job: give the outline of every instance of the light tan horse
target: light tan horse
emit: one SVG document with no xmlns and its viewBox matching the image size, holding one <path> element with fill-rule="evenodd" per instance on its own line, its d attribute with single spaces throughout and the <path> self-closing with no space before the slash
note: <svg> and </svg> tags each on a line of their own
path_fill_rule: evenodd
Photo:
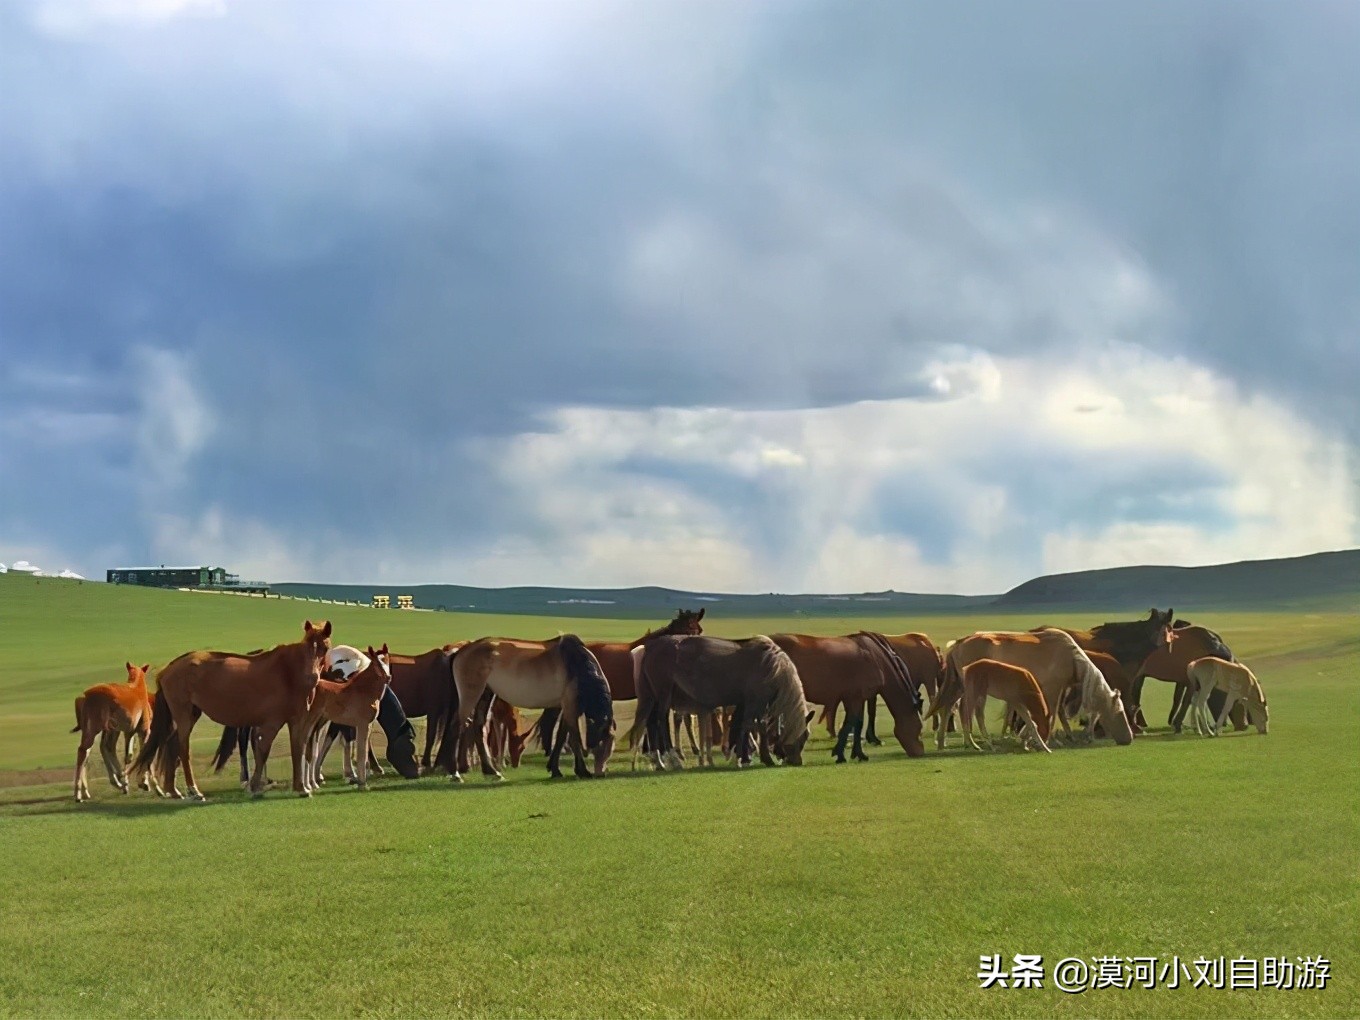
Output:
<svg viewBox="0 0 1360 1020">
<path fill-rule="evenodd" d="M 86 779 L 86 768 L 88 753 L 95 740 L 99 739 L 101 757 L 106 768 L 111 785 L 126 795 L 130 790 L 122 762 L 118 761 L 117 746 L 119 735 L 124 736 L 130 749 L 131 738 L 136 735 L 144 745 L 150 733 L 152 717 L 152 708 L 146 685 L 146 675 L 151 665 L 138 666 L 125 662 L 128 678 L 123 685 L 103 684 L 90 687 L 75 700 L 76 727 L 70 732 L 81 734 L 75 766 L 74 795 L 77 801 L 89 800 L 91 796 Z M 148 777 L 144 775 L 139 785 L 141 789 L 148 789 Z M 163 795 L 158 783 L 154 783 L 156 793 Z"/>
<path fill-rule="evenodd" d="M 946 675 L 938 696 L 926 714 L 945 713 L 940 717 L 944 720 L 962 695 L 961 671 L 973 661 L 988 658 L 1027 668 L 1039 684 L 1049 708 L 1050 733 L 1055 717 L 1069 736 L 1071 731 L 1064 708 L 1064 693 L 1074 684 L 1081 688 L 1081 709 L 1089 717 L 1087 736 L 1092 736 L 1097 719 L 1118 745 L 1130 744 L 1133 738 L 1121 699 L 1070 635 L 1061 630 L 1050 628 L 1031 632 L 978 632 L 951 645 L 946 654 Z M 942 726 L 936 734 L 937 748 L 943 749 L 947 727 Z"/>
<path fill-rule="evenodd" d="M 1024 723 L 1019 732 L 1023 747 L 1028 747 L 1031 739 L 1044 751 L 1051 753 L 1046 741 L 1050 733 L 1049 709 L 1041 689 L 1029 670 L 992 659 L 978 659 L 968 664 L 962 671 L 962 701 L 961 716 L 965 744 L 980 750 L 972 736 L 972 722 L 975 717 L 983 738 L 991 748 L 992 742 L 985 725 L 985 709 L 987 698 L 992 695 L 1006 703 L 1008 713 L 1014 711 Z"/>
<path fill-rule="evenodd" d="M 1245 703 L 1251 721 L 1262 735 L 1268 732 L 1269 713 L 1265 697 L 1259 682 L 1249 668 L 1239 662 L 1229 662 L 1217 657 L 1207 656 L 1192 661 L 1187 668 L 1188 679 L 1195 689 L 1193 707 L 1195 727 L 1198 733 L 1217 736 L 1234 705 L 1240 700 Z M 1223 691 L 1226 695 L 1223 707 L 1215 722 L 1209 709 L 1209 695 L 1216 688 Z"/>
<path fill-rule="evenodd" d="M 132 768 L 138 771 L 154 767 L 159 752 L 168 746 L 177 750 L 177 762 L 172 756 L 162 785 L 176 798 L 175 767 L 183 767 L 190 800 L 205 800 L 195 781 L 190 756 L 190 735 L 200 713 L 224 726 L 259 728 L 255 767 L 250 788 L 253 797 L 263 796 L 268 755 L 279 730 L 288 725 L 293 769 L 293 791 L 300 796 L 311 796 L 303 783 L 303 763 L 306 741 L 305 722 L 315 686 L 324 667 L 332 629 L 329 621 L 319 628 L 305 620 L 302 640 L 250 655 L 211 651 L 193 651 L 180 656 L 159 672 L 151 732 Z"/>
<path fill-rule="evenodd" d="M 484 776 L 503 779 L 487 746 L 485 722 L 489 704 L 481 699 L 486 689 L 509 704 L 524 709 L 561 708 L 561 718 L 549 759 L 549 772 L 560 778 L 559 759 L 564 742 L 570 741 L 577 777 L 590 778 L 591 772 L 586 768 L 579 728 L 579 719 L 583 714 L 587 721 L 586 745 L 595 757 L 595 775 L 602 775 L 614 745 L 614 718 L 609 686 L 597 660 L 577 636 L 569 634 L 544 642 L 484 637 L 459 649 L 452 662 L 458 709 L 437 756 L 455 782 L 462 782 L 457 751 L 464 730 L 471 725 Z"/>
</svg>

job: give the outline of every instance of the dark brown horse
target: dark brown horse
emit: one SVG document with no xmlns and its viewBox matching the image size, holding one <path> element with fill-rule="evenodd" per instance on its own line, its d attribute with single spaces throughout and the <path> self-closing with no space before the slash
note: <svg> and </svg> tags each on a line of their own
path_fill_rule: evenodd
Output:
<svg viewBox="0 0 1360 1020">
<path fill-rule="evenodd" d="M 802 686 L 794 663 L 769 637 L 757 636 L 739 642 L 701 636 L 653 638 L 633 651 L 638 660 L 638 708 L 629 743 L 635 748 L 646 730 L 653 762 L 659 769 L 680 764 L 671 743 L 668 722 L 673 703 L 687 704 L 706 714 L 730 706 L 737 706 L 728 737 L 738 752 L 738 766 L 749 764 L 748 732 L 757 720 L 763 721 L 773 751 L 791 765 L 800 765 L 812 712 L 807 712 Z"/>
<path fill-rule="evenodd" d="M 288 725 L 293 769 L 293 789 L 299 796 L 311 796 L 304 784 L 303 758 L 307 733 L 304 727 L 315 687 L 325 664 L 332 629 L 329 621 L 319 628 L 305 621 L 303 640 L 254 655 L 199 650 L 182 655 L 160 670 L 154 703 L 151 735 L 132 767 L 136 772 L 153 767 L 160 749 L 174 740 L 191 799 L 205 800 L 194 779 L 190 757 L 190 734 L 200 713 L 225 726 L 259 728 L 255 769 L 251 783 L 252 796 L 262 796 L 266 764 L 275 736 L 284 725 Z M 171 758 L 162 785 L 173 797 L 179 795 L 175 785 L 176 761 Z"/>
<path fill-rule="evenodd" d="M 420 765 L 427 771 L 431 768 L 432 753 L 443 736 L 448 720 L 452 716 L 456 700 L 452 670 L 453 654 L 468 642 L 457 642 L 413 656 L 393 653 L 388 657 L 392 677 L 391 686 L 407 718 L 426 716 L 426 739 Z"/>
<path fill-rule="evenodd" d="M 921 738 L 920 700 L 912 675 L 897 655 L 888 637 L 861 632 L 855 635 L 840 637 L 819 637 L 791 634 L 775 634 L 770 637 L 789 657 L 797 669 L 807 702 L 826 706 L 845 705 L 846 719 L 838 734 L 832 753 L 838 763 L 844 763 L 847 738 L 853 738 L 851 756 L 858 760 L 868 760 L 861 747 L 861 732 L 865 706 L 874 702 L 883 692 L 895 720 L 897 737 L 909 756 L 918 757 L 925 753 Z"/>
</svg>

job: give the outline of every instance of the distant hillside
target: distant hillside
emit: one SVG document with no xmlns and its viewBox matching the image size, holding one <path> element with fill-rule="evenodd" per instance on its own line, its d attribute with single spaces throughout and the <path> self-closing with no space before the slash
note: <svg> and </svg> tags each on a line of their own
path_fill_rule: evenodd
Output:
<svg viewBox="0 0 1360 1020">
<path fill-rule="evenodd" d="M 1335 605 L 1353 602 L 1360 608 L 1360 550 L 1346 550 L 1285 559 L 1249 561 L 1202 567 L 1142 566 L 1076 572 L 1044 576 L 1025 582 L 994 600 L 993 605 L 1010 609 L 1043 606 L 1157 607 L 1248 607 L 1304 603 Z"/>
<path fill-rule="evenodd" d="M 482 588 L 454 585 L 330 585 L 299 583 L 271 584 L 271 590 L 281 594 L 369 603 L 374 594 L 396 595 L 411 594 L 418 608 L 499 614 L 601 618 L 669 618 L 677 609 L 710 606 L 727 616 L 851 616 L 962 612 L 987 606 L 996 596 L 960 596 L 888 592 L 834 595 L 736 594 L 679 591 L 657 587 L 609 589 L 571 589 L 542 587 Z"/>
</svg>

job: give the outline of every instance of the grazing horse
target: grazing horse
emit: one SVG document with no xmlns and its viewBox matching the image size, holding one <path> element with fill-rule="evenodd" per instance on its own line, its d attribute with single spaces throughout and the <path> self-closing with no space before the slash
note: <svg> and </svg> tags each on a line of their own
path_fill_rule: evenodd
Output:
<svg viewBox="0 0 1360 1020">
<path fill-rule="evenodd" d="M 985 725 L 985 705 L 989 695 L 1004 700 L 1008 713 L 1015 712 L 1024 723 L 1017 731 L 1025 747 L 1032 738 L 1044 752 L 1052 753 L 1046 741 L 1049 736 L 1049 709 L 1042 691 L 1034 677 L 1027 669 L 991 659 L 978 659 L 968 664 L 962 671 L 962 700 L 961 717 L 965 745 L 981 750 L 972 737 L 972 722 L 975 717 L 983 738 L 991 748 L 992 742 Z"/>
<path fill-rule="evenodd" d="M 1240 700 L 1246 705 L 1251 721 L 1263 736 L 1268 732 L 1269 713 L 1265 697 L 1258 680 L 1249 668 L 1239 662 L 1229 662 L 1217 657 L 1207 656 L 1195 660 L 1187 667 L 1190 680 L 1196 688 L 1193 705 L 1195 726 L 1198 733 L 1217 736 L 1232 707 Z M 1225 700 L 1215 723 L 1209 713 L 1209 694 L 1216 689 L 1225 691 Z"/>
<path fill-rule="evenodd" d="M 347 650 L 363 657 L 348 659 L 356 667 L 343 682 L 322 679 L 318 681 L 304 724 L 309 737 L 304 765 L 304 787 L 310 791 L 319 789 L 316 779 L 320 766 L 325 722 L 354 728 L 358 747 L 357 786 L 360 791 L 367 790 L 368 752 L 369 731 L 378 714 L 380 701 L 392 677 L 385 660 L 389 650 L 385 644 L 378 651 L 369 645 L 364 654 L 352 649 Z"/>
<path fill-rule="evenodd" d="M 1110 687 L 1120 695 L 1131 731 L 1136 735 L 1143 730 L 1137 722 L 1137 711 L 1131 700 L 1132 682 L 1129 675 L 1114 657 L 1105 653 L 1087 650 L 1087 656 L 1100 672 Z M 1064 710 L 1070 717 L 1080 710 L 1081 690 L 1074 686 L 1068 690 Z"/>
<path fill-rule="evenodd" d="M 1081 710 L 1088 714 L 1088 735 L 1092 733 L 1097 720 L 1119 745 L 1128 745 L 1133 737 L 1119 694 L 1112 689 L 1085 653 L 1065 630 L 1050 628 L 1026 632 L 978 632 L 951 645 L 946 655 L 946 677 L 927 715 L 951 711 L 962 695 L 961 671 L 970 663 L 979 659 L 990 658 L 1028 669 L 1039 684 L 1050 712 L 1050 732 L 1054 715 L 1067 733 L 1071 732 L 1064 707 L 1064 693 L 1074 683 L 1082 689 Z M 943 726 L 936 734 L 937 749 L 944 747 L 946 730 Z"/>
<path fill-rule="evenodd" d="M 697 611 L 680 609 L 672 620 L 662 628 L 648 631 L 631 643 L 611 642 L 593 642 L 586 645 L 597 660 L 609 684 L 613 702 L 636 699 L 636 694 L 632 650 L 657 637 L 666 636 L 696 636 L 702 633 L 702 623 L 706 608 Z M 537 722 L 540 743 L 545 751 L 550 751 L 558 717 L 557 709 L 547 709 Z"/>
<path fill-rule="evenodd" d="M 1194 660 L 1209 656 L 1232 662 L 1238 660 L 1217 633 L 1207 628 L 1177 621 L 1183 625 L 1174 628 L 1175 640 L 1147 657 L 1136 672 L 1132 696 L 1135 706 L 1141 705 L 1141 695 L 1145 679 L 1150 678 L 1171 682 L 1176 685 L 1168 721 L 1176 733 L 1181 732 L 1185 716 L 1189 709 L 1194 695 L 1194 688 L 1188 677 L 1188 667 Z M 1239 708 L 1233 706 L 1231 713 L 1236 730 L 1246 729 L 1246 722 Z M 1221 709 L 1223 695 L 1215 690 L 1211 694 L 1210 709 L 1217 714 Z"/>
<path fill-rule="evenodd" d="M 595 757 L 595 775 L 603 775 L 614 744 L 614 718 L 609 685 L 596 659 L 578 636 L 569 634 L 545 642 L 484 638 L 458 649 L 453 665 L 457 705 L 470 707 L 455 711 L 453 725 L 447 729 L 437 757 L 457 783 L 462 781 L 458 751 L 463 731 L 471 725 L 484 776 L 501 779 L 486 745 L 485 720 L 488 704 L 481 699 L 487 689 L 513 706 L 529 709 L 560 708 L 561 720 L 548 764 L 554 777 L 560 777 L 559 758 L 563 743 L 570 740 L 577 777 L 591 778 L 585 762 L 579 728 L 580 715 L 587 717 L 585 745 Z"/>
<path fill-rule="evenodd" d="M 729 706 L 738 706 L 728 736 L 738 755 L 738 767 L 749 764 L 747 733 L 754 721 L 763 719 L 775 752 L 791 765 L 800 765 L 810 719 L 797 670 L 789 656 L 765 635 L 737 641 L 704 637 L 668 637 L 652 639 L 632 651 L 637 664 L 638 705 L 629 745 L 636 748 L 644 730 L 648 736 L 653 764 L 659 768 L 680 766 L 669 738 L 667 720 L 672 704 L 679 700 L 709 712 Z"/>
<path fill-rule="evenodd" d="M 832 752 L 837 763 L 844 763 L 847 739 L 852 738 L 851 757 L 857 760 L 869 760 L 861 745 L 861 731 L 865 706 L 874 702 L 883 692 L 897 724 L 899 740 L 909 756 L 918 757 L 925 753 L 921 740 L 920 700 L 914 676 L 896 654 L 889 637 L 861 633 L 842 637 L 817 637 L 793 634 L 775 634 L 770 637 L 791 659 L 802 683 L 805 699 L 810 703 L 832 707 L 839 704 L 846 705 L 846 717 Z"/>
<path fill-rule="evenodd" d="M 396 695 L 407 718 L 426 717 L 426 739 L 420 765 L 427 771 L 432 767 L 432 753 L 444 734 L 448 720 L 454 713 L 455 706 L 452 666 L 453 655 L 467 642 L 457 642 L 414 656 L 391 653 L 389 663 L 392 676 L 391 687 Z"/>
<path fill-rule="evenodd" d="M 125 794 L 130 792 L 123 765 L 118 759 L 117 744 L 119 735 L 125 736 L 129 749 L 132 736 L 137 735 L 144 747 L 149 736 L 152 720 L 152 706 L 147 692 L 146 677 L 150 664 L 139 667 L 125 662 L 128 678 L 125 684 L 103 684 L 92 686 L 75 699 L 76 726 L 71 732 L 81 734 L 75 765 L 74 796 L 77 801 L 87 800 L 91 797 L 86 778 L 86 764 L 89 751 L 95 740 L 99 739 L 101 757 L 106 768 L 111 785 Z M 144 775 L 139 785 L 141 789 L 148 789 L 148 777 Z M 155 787 L 157 794 L 162 793 L 158 782 Z"/>
<path fill-rule="evenodd" d="M 266 763 L 276 735 L 283 726 L 288 725 L 293 769 L 293 791 L 300 796 L 311 796 L 303 783 L 304 727 L 313 692 L 325 663 L 332 627 L 328 621 L 319 628 L 306 621 L 302 640 L 253 655 L 199 650 L 182 655 L 160 670 L 150 735 L 133 767 L 139 771 L 152 767 L 159 750 L 171 742 L 178 748 L 178 763 L 171 758 L 163 786 L 176 796 L 175 765 L 183 767 L 190 800 L 205 800 L 194 779 L 190 754 L 190 734 L 200 713 L 222 725 L 260 728 L 251 793 L 262 797 Z"/>
</svg>

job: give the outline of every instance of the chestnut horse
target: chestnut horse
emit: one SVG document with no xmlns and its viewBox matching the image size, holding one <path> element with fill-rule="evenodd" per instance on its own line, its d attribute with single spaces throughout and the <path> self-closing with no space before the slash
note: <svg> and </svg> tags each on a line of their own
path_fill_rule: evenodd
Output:
<svg viewBox="0 0 1360 1020">
<path fill-rule="evenodd" d="M 87 755 L 96 738 L 100 741 L 100 751 L 111 785 L 125 794 L 130 792 L 123 765 L 119 762 L 117 750 L 118 736 L 124 735 L 129 746 L 134 733 L 144 746 L 151 730 L 152 708 L 146 685 L 146 675 L 151 665 L 138 666 L 125 662 L 128 678 L 125 684 L 103 684 L 92 686 L 75 699 L 76 726 L 71 732 L 81 734 L 75 765 L 74 797 L 78 801 L 87 800 L 91 797 L 86 778 Z M 148 789 L 148 777 L 144 775 L 139 788 Z M 155 788 L 158 795 L 162 792 L 157 782 Z"/>
<path fill-rule="evenodd" d="M 981 751 L 972 736 L 972 722 L 976 720 L 983 738 L 990 747 L 992 743 L 985 724 L 985 704 L 990 695 L 1006 702 L 1007 714 L 1014 712 L 1023 723 L 1016 731 L 1025 747 L 1032 738 L 1043 751 L 1052 753 L 1046 741 L 1049 736 L 1049 709 L 1042 691 L 1034 677 L 1027 669 L 984 657 L 969 663 L 962 671 L 962 698 L 961 719 L 965 745 Z"/>
<path fill-rule="evenodd" d="M 845 704 L 846 719 L 838 734 L 832 753 L 837 763 L 844 763 L 847 739 L 853 737 L 851 755 L 855 760 L 869 760 L 861 747 L 861 732 L 865 706 L 884 694 L 894 717 L 898 739 L 909 756 L 918 757 L 925 753 L 921 738 L 921 703 L 914 677 L 896 653 L 888 637 L 862 632 L 842 637 L 820 637 L 792 634 L 774 634 L 770 637 L 791 659 L 798 672 L 806 701 L 834 709 L 834 705 Z"/>
<path fill-rule="evenodd" d="M 190 800 L 205 800 L 194 779 L 190 754 L 190 735 L 200 713 L 224 726 L 259 727 L 257 754 L 251 785 L 252 796 L 262 797 L 266 763 L 275 738 L 282 727 L 288 725 L 293 769 L 293 791 L 300 796 L 311 796 L 303 782 L 303 759 L 306 741 L 305 722 L 315 686 L 325 663 L 332 627 L 328 620 L 319 628 L 305 621 L 303 640 L 253 655 L 199 650 L 182 655 L 160 670 L 154 703 L 151 733 L 133 767 L 139 771 L 152 767 L 160 749 L 173 741 L 178 751 L 178 764 L 172 756 L 162 785 L 174 796 L 179 796 L 175 783 L 176 764 L 183 768 Z"/>
<path fill-rule="evenodd" d="M 363 654 L 348 648 L 355 654 L 347 659 L 355 668 L 343 682 L 321 679 L 317 683 L 304 725 L 309 736 L 304 767 L 304 785 L 310 792 L 320 788 L 316 780 L 319 772 L 326 722 L 353 728 L 358 749 L 357 760 L 357 789 L 367 791 L 369 750 L 368 743 L 370 727 L 377 718 L 380 701 L 391 678 L 386 661 L 388 650 L 386 644 L 377 651 L 370 645 Z"/>
<path fill-rule="evenodd" d="M 464 730 L 471 725 L 484 776 L 501 779 L 486 744 L 485 722 L 490 703 L 482 698 L 486 690 L 514 706 L 531 709 L 560 708 L 561 720 L 549 760 L 550 773 L 560 778 L 558 762 L 564 742 L 570 740 L 577 777 L 588 779 L 579 728 L 579 716 L 587 717 L 586 746 L 595 758 L 595 775 L 602 775 L 614 745 L 614 718 L 609 685 L 595 657 L 576 635 L 566 634 L 545 642 L 492 638 L 479 639 L 457 650 L 453 665 L 457 710 L 441 744 L 437 759 L 448 768 L 453 782 L 462 782 L 458 750 Z"/>
<path fill-rule="evenodd" d="M 898 635 L 887 634 L 883 636 L 906 668 L 912 682 L 918 690 L 917 700 L 927 701 L 934 699 L 944 674 L 944 657 L 937 645 L 924 633 L 910 632 Z M 876 733 L 877 698 L 868 699 L 864 742 L 873 745 L 882 744 Z M 830 737 L 837 737 L 836 720 L 838 703 L 825 706 L 823 715 Z M 940 724 L 938 717 L 932 721 L 937 730 Z M 924 689 L 924 699 L 919 694 Z"/>
</svg>

